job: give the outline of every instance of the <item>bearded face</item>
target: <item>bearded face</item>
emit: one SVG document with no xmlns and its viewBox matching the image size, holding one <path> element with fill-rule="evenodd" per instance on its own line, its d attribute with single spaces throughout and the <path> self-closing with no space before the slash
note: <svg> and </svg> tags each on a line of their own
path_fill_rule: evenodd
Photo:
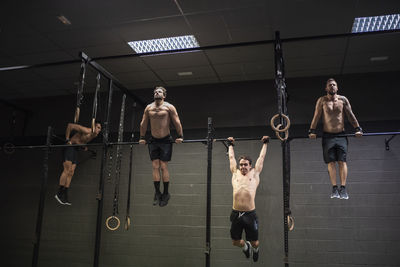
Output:
<svg viewBox="0 0 400 267">
<path fill-rule="evenodd" d="M 329 81 L 326 86 L 326 90 L 329 95 L 333 95 L 337 94 L 338 89 L 337 84 L 335 81 Z"/>
<path fill-rule="evenodd" d="M 161 100 L 165 98 L 164 94 L 162 89 L 157 89 L 155 90 L 154 91 L 154 100 Z"/>
</svg>

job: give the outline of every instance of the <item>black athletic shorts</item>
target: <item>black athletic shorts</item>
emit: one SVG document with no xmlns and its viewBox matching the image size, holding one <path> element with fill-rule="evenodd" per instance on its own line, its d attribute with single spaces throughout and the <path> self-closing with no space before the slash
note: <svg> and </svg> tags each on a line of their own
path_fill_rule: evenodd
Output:
<svg viewBox="0 0 400 267">
<path fill-rule="evenodd" d="M 232 210 L 230 217 L 231 227 L 230 231 L 232 240 L 242 240 L 242 234 L 244 228 L 246 235 L 246 241 L 258 241 L 258 218 L 255 210 L 242 212 L 236 210 Z"/>
<path fill-rule="evenodd" d="M 346 162 L 346 158 L 348 145 L 348 141 L 347 137 L 337 137 L 340 135 L 344 135 L 344 132 L 338 133 L 328 133 L 324 132 L 323 135 L 322 139 L 323 155 L 325 163 L 340 161 Z"/>
<path fill-rule="evenodd" d="M 173 141 L 171 136 L 169 135 L 163 138 L 157 138 L 151 137 L 149 141 L 148 146 L 151 161 L 152 160 L 159 159 L 162 161 L 166 162 L 171 160 L 172 154 L 172 145 Z"/>
<path fill-rule="evenodd" d="M 74 164 L 77 164 L 77 151 L 78 147 L 74 147 L 70 146 L 72 147 L 65 147 L 64 150 L 64 162 L 66 161 L 70 161 Z"/>
</svg>

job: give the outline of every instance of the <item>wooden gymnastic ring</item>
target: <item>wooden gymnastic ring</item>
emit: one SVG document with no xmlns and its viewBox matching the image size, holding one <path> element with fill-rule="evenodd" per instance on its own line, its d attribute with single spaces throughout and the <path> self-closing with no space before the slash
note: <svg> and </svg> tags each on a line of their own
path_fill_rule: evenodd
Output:
<svg viewBox="0 0 400 267">
<path fill-rule="evenodd" d="M 294 220 L 292 216 L 291 215 L 287 215 L 287 220 L 288 230 L 291 231 L 294 229 Z"/>
<path fill-rule="evenodd" d="M 114 231 L 118 229 L 120 225 L 120 221 L 118 217 L 113 215 L 109 217 L 108 217 L 106 221 L 106 226 L 109 230 Z M 111 227 L 109 224 L 109 222 L 113 219 L 115 219 L 117 221 L 117 225 L 115 227 Z"/>
<path fill-rule="evenodd" d="M 290 125 L 290 121 L 289 117 L 284 114 L 278 114 L 274 115 L 271 119 L 270 124 L 272 129 L 276 132 L 285 132 L 289 129 Z M 285 119 L 287 124 L 285 128 L 283 129 L 277 129 L 280 127 L 276 127 L 274 124 L 275 119 L 279 117 L 280 116 L 281 116 Z"/>
<path fill-rule="evenodd" d="M 131 220 L 129 215 L 127 215 L 125 221 L 125 223 L 124 227 L 125 225 L 125 230 L 129 230 L 131 224 Z"/>
<path fill-rule="evenodd" d="M 15 147 L 12 143 L 8 142 L 4 144 L 3 147 L 4 153 L 9 154 L 13 154 L 15 151 Z"/>
<path fill-rule="evenodd" d="M 275 133 L 278 139 L 280 139 L 282 142 L 287 140 L 289 136 L 289 132 L 287 131 L 284 132 L 285 136 L 285 137 L 282 138 L 280 135 L 280 132 L 276 131 Z M 275 127 L 279 128 L 283 125 L 279 124 Z"/>
</svg>

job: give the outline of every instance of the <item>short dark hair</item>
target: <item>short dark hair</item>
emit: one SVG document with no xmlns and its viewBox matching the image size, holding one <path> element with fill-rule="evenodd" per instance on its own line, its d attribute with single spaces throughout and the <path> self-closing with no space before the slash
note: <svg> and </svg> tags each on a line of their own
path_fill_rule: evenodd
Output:
<svg viewBox="0 0 400 267">
<path fill-rule="evenodd" d="M 335 79 L 334 78 L 330 78 L 326 81 L 326 85 L 327 84 L 332 81 L 336 82 L 337 83 Z"/>
<path fill-rule="evenodd" d="M 152 91 L 155 92 L 155 90 L 160 89 L 162 89 L 164 97 L 166 98 L 167 94 L 167 91 L 164 87 L 160 86 L 156 86 L 154 90 Z"/>
<path fill-rule="evenodd" d="M 102 126 L 102 122 L 98 120 L 95 120 L 95 125 L 98 124 L 100 124 L 101 128 Z"/>
<path fill-rule="evenodd" d="M 243 155 L 239 157 L 239 163 L 241 159 L 243 159 L 249 161 L 249 164 L 252 165 L 252 160 L 249 156 L 245 155 Z"/>
</svg>

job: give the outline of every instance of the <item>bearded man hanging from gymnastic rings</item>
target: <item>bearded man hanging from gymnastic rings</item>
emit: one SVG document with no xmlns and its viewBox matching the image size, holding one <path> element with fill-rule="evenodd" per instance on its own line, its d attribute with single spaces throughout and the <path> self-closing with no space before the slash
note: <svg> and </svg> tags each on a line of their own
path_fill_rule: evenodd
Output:
<svg viewBox="0 0 400 267">
<path fill-rule="evenodd" d="M 331 198 L 349 199 L 346 187 L 347 176 L 348 170 L 346 161 L 348 141 L 346 136 L 344 138 L 344 114 L 346 114 L 349 121 L 354 128 L 356 137 L 362 136 L 363 132 L 352 110 L 349 100 L 344 96 L 337 94 L 338 88 L 336 81 L 332 78 L 327 80 L 325 89 L 326 95 L 319 98 L 317 101 L 314 114 L 309 131 L 309 138 L 314 139 L 316 138 L 316 127 L 322 115 L 323 119 L 323 130 L 322 143 L 324 160 L 328 167 L 328 171 L 331 183 L 333 187 L 332 189 Z M 336 162 L 338 163 L 341 186 L 339 189 L 336 181 Z"/>
<path fill-rule="evenodd" d="M 149 120 L 150 124 L 151 138 L 149 139 L 148 146 L 151 162 L 152 160 L 152 171 L 155 190 L 153 205 L 166 206 L 170 197 L 168 190 L 170 177 L 168 169 L 168 163 L 171 159 L 172 153 L 172 146 L 173 140 L 170 134 L 170 127 L 171 121 L 174 125 L 178 136 L 174 141 L 178 144 L 183 142 L 183 130 L 176 108 L 171 104 L 165 101 L 167 90 L 163 87 L 156 87 L 153 92 L 154 102 L 146 106 L 140 126 L 140 137 L 139 144 L 146 144 L 145 136 Z M 162 176 L 164 191 L 161 195 L 160 186 L 160 182 Z"/>
<path fill-rule="evenodd" d="M 77 152 L 79 148 L 78 146 L 67 146 L 64 150 L 63 172 L 61 174 L 59 181 L 59 189 L 55 197 L 58 202 L 63 205 L 72 205 L 68 198 L 68 190 L 70 186 L 73 175 L 77 165 Z M 86 144 L 94 139 L 100 132 L 102 127 L 100 121 L 92 121 L 92 128 L 85 127 L 78 124 L 72 123 L 68 123 L 65 136 L 66 136 L 66 143 L 70 145 L 81 144 L 79 145 Z M 71 138 L 70 136 L 72 131 L 76 131 Z M 87 146 L 83 149 L 87 150 Z"/>
</svg>

